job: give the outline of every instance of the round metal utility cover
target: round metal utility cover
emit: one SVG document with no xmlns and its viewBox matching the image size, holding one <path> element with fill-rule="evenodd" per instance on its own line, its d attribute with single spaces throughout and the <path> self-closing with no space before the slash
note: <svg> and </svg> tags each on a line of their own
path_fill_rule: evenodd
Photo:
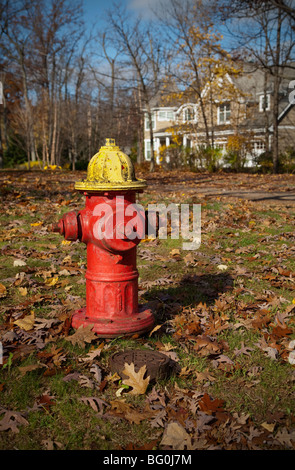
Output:
<svg viewBox="0 0 295 470">
<path fill-rule="evenodd" d="M 125 369 L 125 363 L 129 364 L 133 363 L 135 372 L 138 372 L 141 367 L 145 365 L 146 367 L 146 372 L 144 378 L 149 376 L 151 381 L 162 378 L 166 378 L 171 373 L 173 365 L 171 359 L 165 355 L 157 351 L 143 350 L 126 350 L 126 351 L 115 353 L 110 360 L 110 368 L 113 373 L 117 372 L 122 378 L 127 378 L 127 376 L 121 372 Z"/>
</svg>

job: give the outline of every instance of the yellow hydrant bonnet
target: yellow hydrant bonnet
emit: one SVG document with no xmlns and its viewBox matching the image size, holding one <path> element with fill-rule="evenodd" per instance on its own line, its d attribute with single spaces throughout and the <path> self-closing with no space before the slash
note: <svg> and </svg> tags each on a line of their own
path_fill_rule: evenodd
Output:
<svg viewBox="0 0 295 470">
<path fill-rule="evenodd" d="M 106 139 L 105 145 L 100 148 L 99 152 L 94 155 L 88 164 L 86 180 L 75 183 L 75 190 L 91 191 L 132 190 L 140 190 L 146 188 L 146 181 L 136 178 L 133 164 L 130 158 L 124 153 L 120 149 L 115 143 L 115 139 Z"/>
</svg>

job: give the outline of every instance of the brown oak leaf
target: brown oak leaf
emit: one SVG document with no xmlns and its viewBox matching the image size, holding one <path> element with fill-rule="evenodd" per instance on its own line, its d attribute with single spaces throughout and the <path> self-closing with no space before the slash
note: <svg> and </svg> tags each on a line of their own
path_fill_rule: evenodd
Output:
<svg viewBox="0 0 295 470">
<path fill-rule="evenodd" d="M 82 325 L 79 327 L 73 335 L 65 337 L 65 340 L 70 341 L 73 345 L 77 345 L 81 347 L 85 347 L 85 343 L 91 343 L 93 339 L 97 339 L 97 338 L 94 332 L 92 332 L 93 325 L 91 324 L 85 327 Z"/>
<path fill-rule="evenodd" d="M 26 425 L 30 424 L 28 422 L 23 416 L 20 412 L 18 412 L 6 410 L 3 418 L 0 422 L 0 431 L 5 431 L 10 429 L 15 433 L 19 433 L 19 431 L 18 426 L 22 425 Z"/>
<path fill-rule="evenodd" d="M 125 363 L 125 367 L 123 373 L 129 378 L 122 380 L 123 384 L 132 387 L 130 393 L 135 395 L 144 394 L 149 384 L 150 378 L 149 376 L 144 379 L 144 376 L 146 372 L 146 366 L 144 365 L 140 368 L 138 372 L 135 371 L 134 363 L 129 364 Z"/>
<path fill-rule="evenodd" d="M 219 411 L 223 411 L 224 401 L 219 399 L 211 399 L 209 395 L 205 393 L 199 402 L 199 407 L 201 411 L 211 414 L 216 412 Z"/>
</svg>

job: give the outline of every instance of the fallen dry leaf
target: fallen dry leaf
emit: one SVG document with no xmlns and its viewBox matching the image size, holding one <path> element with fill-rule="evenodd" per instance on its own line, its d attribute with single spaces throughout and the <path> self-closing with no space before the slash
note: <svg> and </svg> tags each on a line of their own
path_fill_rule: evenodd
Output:
<svg viewBox="0 0 295 470">
<path fill-rule="evenodd" d="M 32 223 L 30 224 L 32 227 L 36 227 L 41 225 L 44 223 L 41 221 L 39 222 Z"/>
<path fill-rule="evenodd" d="M 22 266 L 26 266 L 26 262 L 20 259 L 16 259 L 18 260 L 14 260 L 13 266 L 16 267 Z"/>
<path fill-rule="evenodd" d="M 205 393 L 199 402 L 199 406 L 200 410 L 209 414 L 210 414 L 214 413 L 218 411 L 222 411 L 225 402 L 223 400 L 217 399 L 211 399 L 209 395 Z"/>
<path fill-rule="evenodd" d="M 82 397 L 78 400 L 86 404 L 90 405 L 93 410 L 102 414 L 104 405 L 105 407 L 108 406 L 108 403 L 101 399 L 97 397 Z"/>
<path fill-rule="evenodd" d="M 41 442 L 45 449 L 46 450 L 55 450 L 57 446 L 57 448 L 62 448 L 63 444 L 57 441 L 53 441 L 49 439 L 46 440 L 42 440 Z"/>
<path fill-rule="evenodd" d="M 22 288 L 24 287 L 19 287 L 18 290 L 21 296 L 25 296 L 29 293 L 28 292 L 26 287 Z"/>
<path fill-rule="evenodd" d="M 6 287 L 2 284 L 0 284 L 0 297 L 5 297 L 7 295 L 7 291 Z"/>
<path fill-rule="evenodd" d="M 291 351 L 288 356 L 288 361 L 290 364 L 295 365 L 295 351 Z"/>
<path fill-rule="evenodd" d="M 57 283 L 59 278 L 58 277 L 58 276 L 55 277 L 46 279 L 45 282 L 46 285 L 51 286 L 55 286 Z"/>
<path fill-rule="evenodd" d="M 26 331 L 28 331 L 32 329 L 34 325 L 35 321 L 35 316 L 33 312 L 31 315 L 28 315 L 21 319 L 20 319 L 13 322 L 22 329 Z"/>
<path fill-rule="evenodd" d="M 10 429 L 11 431 L 15 433 L 19 433 L 19 431 L 18 426 L 22 425 L 26 425 L 30 424 L 28 422 L 20 412 L 6 410 L 3 418 L 0 422 L 0 431 L 5 431 Z"/>
<path fill-rule="evenodd" d="M 146 372 L 146 366 L 144 365 L 140 368 L 138 372 L 136 372 L 134 367 L 134 363 L 129 364 L 125 363 L 125 367 L 123 372 L 128 378 L 122 381 L 123 384 L 132 387 L 130 393 L 135 395 L 144 394 L 149 384 L 150 378 L 149 376 L 144 379 L 144 376 Z"/>
<path fill-rule="evenodd" d="M 82 362 L 91 362 L 96 358 L 100 357 L 102 351 L 104 346 L 104 342 L 99 345 L 95 349 L 91 349 L 85 357 L 78 359 Z"/>
<path fill-rule="evenodd" d="M 33 364 L 31 365 L 20 367 L 18 368 L 21 374 L 21 376 L 23 376 L 28 372 L 38 369 L 43 368 L 46 366 L 42 364 Z"/>
<path fill-rule="evenodd" d="M 187 265 L 195 263 L 195 256 L 191 253 L 188 254 L 184 257 L 184 261 Z"/>
<path fill-rule="evenodd" d="M 260 425 L 268 431 L 272 433 L 273 432 L 275 427 L 275 423 L 270 423 L 264 422 Z"/>
<path fill-rule="evenodd" d="M 162 446 L 168 446 L 175 450 L 191 450 L 192 445 L 190 436 L 181 425 L 177 422 L 170 422 L 167 426 L 164 432 L 162 440 L 160 444 Z"/>
<path fill-rule="evenodd" d="M 94 340 L 97 339 L 96 334 L 92 332 L 93 324 L 90 324 L 85 327 L 82 325 L 79 327 L 73 335 L 65 337 L 65 340 L 70 341 L 73 345 L 77 345 L 81 347 L 85 347 L 85 343 L 90 343 Z"/>
<path fill-rule="evenodd" d="M 181 253 L 179 249 L 175 249 L 171 250 L 169 254 L 170 254 L 170 255 L 173 260 L 180 261 L 181 259 Z"/>
<path fill-rule="evenodd" d="M 90 369 L 90 372 L 92 372 L 98 384 L 100 384 L 102 380 L 102 372 L 100 368 L 97 364 L 93 364 Z"/>
<path fill-rule="evenodd" d="M 153 418 L 158 412 L 159 411 L 152 410 L 148 407 L 146 405 L 145 409 L 141 409 L 138 411 L 134 409 L 131 409 L 127 411 L 124 417 L 130 422 L 132 423 L 139 424 L 144 420 Z"/>
<path fill-rule="evenodd" d="M 59 275 L 64 276 L 70 276 L 71 273 L 66 269 L 62 269 L 64 270 L 59 271 Z"/>
<path fill-rule="evenodd" d="M 125 414 L 131 410 L 132 410 L 132 408 L 131 404 L 125 402 L 125 400 L 112 400 L 114 401 L 110 401 L 111 409 L 113 411 L 117 413 L 118 414 Z"/>
<path fill-rule="evenodd" d="M 157 325 L 157 326 L 152 329 L 152 330 L 149 334 L 150 337 L 151 335 L 162 327 L 162 325 Z"/>
<path fill-rule="evenodd" d="M 222 271 L 224 271 L 228 269 L 228 266 L 226 265 L 221 264 L 217 266 L 218 269 Z"/>
</svg>

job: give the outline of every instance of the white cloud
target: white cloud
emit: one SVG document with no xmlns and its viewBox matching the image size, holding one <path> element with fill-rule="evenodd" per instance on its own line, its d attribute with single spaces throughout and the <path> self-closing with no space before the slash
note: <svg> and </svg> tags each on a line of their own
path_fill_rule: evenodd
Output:
<svg viewBox="0 0 295 470">
<path fill-rule="evenodd" d="M 128 9 L 133 10 L 137 13 L 142 15 L 146 19 L 150 18 L 150 19 L 155 17 L 155 16 L 154 12 L 158 9 L 156 8 L 163 5 L 162 4 L 170 3 L 168 2 L 171 0 L 128 0 L 127 5 Z"/>
</svg>

